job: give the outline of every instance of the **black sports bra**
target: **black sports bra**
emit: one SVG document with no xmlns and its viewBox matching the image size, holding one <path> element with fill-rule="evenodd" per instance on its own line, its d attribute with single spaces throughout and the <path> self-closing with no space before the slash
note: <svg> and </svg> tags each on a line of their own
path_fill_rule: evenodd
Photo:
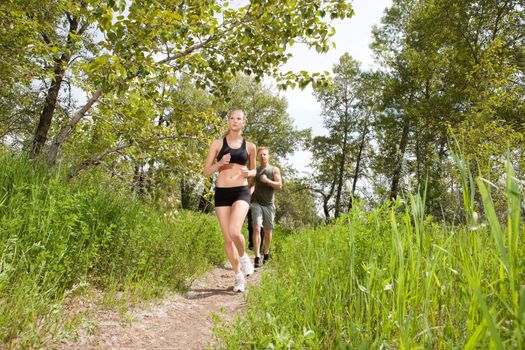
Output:
<svg viewBox="0 0 525 350">
<path fill-rule="evenodd" d="M 231 155 L 230 163 L 234 163 L 242 165 L 247 165 L 248 161 L 248 153 L 246 147 L 246 140 L 243 139 L 242 144 L 240 148 L 234 149 L 230 148 L 227 142 L 226 137 L 223 138 L 223 143 L 222 147 L 217 156 L 217 161 L 220 161 L 225 154 L 230 153 Z"/>
</svg>

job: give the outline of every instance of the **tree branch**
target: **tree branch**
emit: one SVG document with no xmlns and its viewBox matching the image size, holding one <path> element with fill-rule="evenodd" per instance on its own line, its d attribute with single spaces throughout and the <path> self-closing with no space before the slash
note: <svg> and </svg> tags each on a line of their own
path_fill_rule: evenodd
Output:
<svg viewBox="0 0 525 350">
<path fill-rule="evenodd" d="M 78 112 L 76 112 L 74 116 L 68 124 L 61 131 L 54 140 L 49 152 L 48 159 L 48 164 L 54 164 L 61 148 L 64 142 L 69 136 L 72 132 L 80 120 L 84 117 L 86 113 L 98 99 L 104 90 L 101 86 Z"/>
<path fill-rule="evenodd" d="M 118 153 L 130 147 L 139 145 L 139 143 L 135 141 L 132 142 L 122 143 L 115 147 L 106 150 L 97 156 L 87 159 L 83 161 L 74 169 L 68 173 L 67 178 L 69 182 L 73 177 L 75 177 L 81 171 L 88 168 L 92 165 L 97 165 L 107 156 L 114 153 Z M 198 139 L 195 137 L 166 136 L 152 139 L 145 141 L 152 143 L 159 142 L 164 140 L 185 139 Z"/>
<path fill-rule="evenodd" d="M 125 143 L 127 144 L 122 144 L 118 146 L 107 150 L 103 152 L 99 155 L 95 157 L 84 160 L 82 163 L 73 170 L 68 173 L 67 178 L 69 182 L 73 177 L 74 177 L 81 171 L 89 167 L 89 166 L 98 164 L 104 158 L 108 155 L 114 153 L 121 151 L 132 146 L 132 143 Z"/>
<path fill-rule="evenodd" d="M 173 56 L 166 58 L 155 63 L 156 65 L 160 65 L 168 63 L 172 61 L 188 55 L 204 47 L 211 42 L 215 40 L 220 36 L 232 30 L 245 22 L 243 20 L 239 20 L 236 24 L 234 24 L 230 27 L 223 30 L 211 36 L 203 42 L 196 44 L 177 54 Z"/>
</svg>

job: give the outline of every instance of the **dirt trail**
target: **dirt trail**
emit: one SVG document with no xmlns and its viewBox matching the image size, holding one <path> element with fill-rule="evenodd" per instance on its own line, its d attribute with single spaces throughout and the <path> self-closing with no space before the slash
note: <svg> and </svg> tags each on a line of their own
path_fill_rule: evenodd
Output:
<svg viewBox="0 0 525 350">
<path fill-rule="evenodd" d="M 129 311 L 127 315 L 131 317 L 132 322 L 125 320 L 115 311 L 96 313 L 96 319 L 92 321 L 98 325 L 98 331 L 91 335 L 81 334 L 76 341 L 64 341 L 52 348 L 63 349 L 139 349 L 143 350 L 156 349 L 207 349 L 212 343 L 212 324 L 211 313 L 219 314 L 223 319 L 231 319 L 245 307 L 245 294 L 232 292 L 233 273 L 228 265 L 216 268 L 195 281 L 189 290 L 185 295 L 172 295 L 153 303 L 135 308 Z M 261 269 L 247 278 L 247 291 L 250 286 L 259 282 Z"/>
</svg>

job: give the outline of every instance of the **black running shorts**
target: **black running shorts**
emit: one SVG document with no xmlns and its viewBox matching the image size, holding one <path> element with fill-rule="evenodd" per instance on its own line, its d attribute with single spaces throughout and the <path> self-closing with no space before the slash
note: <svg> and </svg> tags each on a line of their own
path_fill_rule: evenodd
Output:
<svg viewBox="0 0 525 350">
<path fill-rule="evenodd" d="M 241 200 L 246 201 L 249 205 L 251 196 L 250 191 L 248 186 L 240 186 L 236 187 L 216 187 L 214 197 L 215 203 L 215 207 L 224 206 L 231 206 L 236 201 Z"/>
</svg>

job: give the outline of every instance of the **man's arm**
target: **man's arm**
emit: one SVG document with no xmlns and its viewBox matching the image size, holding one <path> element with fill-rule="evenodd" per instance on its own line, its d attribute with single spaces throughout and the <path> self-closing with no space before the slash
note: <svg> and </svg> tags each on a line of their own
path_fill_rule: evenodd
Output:
<svg viewBox="0 0 525 350">
<path fill-rule="evenodd" d="M 279 168 L 275 167 L 274 168 L 273 172 L 273 176 L 274 180 L 273 181 L 269 179 L 264 175 L 263 174 L 260 178 L 261 182 L 271 187 L 275 190 L 281 190 L 282 188 L 282 179 Z"/>
</svg>

